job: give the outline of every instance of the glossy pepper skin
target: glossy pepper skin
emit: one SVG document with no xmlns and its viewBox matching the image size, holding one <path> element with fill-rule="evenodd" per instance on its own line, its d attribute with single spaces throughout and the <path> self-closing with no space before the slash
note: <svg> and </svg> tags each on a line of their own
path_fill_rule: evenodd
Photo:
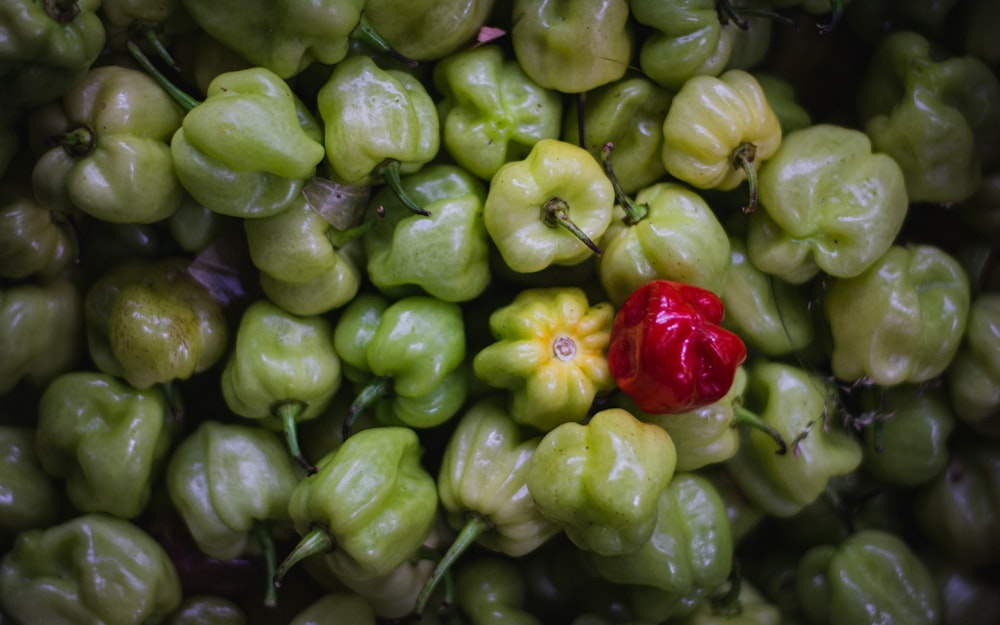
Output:
<svg viewBox="0 0 1000 625">
<path fill-rule="evenodd" d="M 168 619 L 164 621 L 165 625 L 246 625 L 247 621 L 246 615 L 241 607 L 230 599 L 219 596 L 205 595 L 189 595 L 183 599 L 179 607 L 171 613 Z"/>
<path fill-rule="evenodd" d="M 39 401 L 36 447 L 42 465 L 50 475 L 64 481 L 69 499 L 77 509 L 87 512 L 101 512 L 124 518 L 135 518 L 145 509 L 163 469 L 177 433 L 172 413 L 159 389 L 143 392 L 107 374 L 85 371 L 75 371 L 61 375 L 48 384 Z"/>
<path fill-rule="evenodd" d="M 374 223 L 363 237 L 367 274 L 372 283 L 383 293 L 394 298 L 424 294 L 449 302 L 461 303 L 476 298 L 486 290 L 492 279 L 489 261 L 489 240 L 481 214 L 486 194 L 485 185 L 465 169 L 452 165 L 434 164 L 401 179 L 401 187 L 408 196 L 430 213 L 428 217 L 408 211 L 391 188 L 383 187 L 369 201 L 366 218 Z"/>
<path fill-rule="evenodd" d="M 78 209 L 104 222 L 119 223 L 152 223 L 169 217 L 179 206 L 183 193 L 183 188 L 174 170 L 169 144 L 170 138 L 180 126 L 184 112 L 157 82 L 142 71 L 116 66 L 94 67 L 61 98 L 61 136 L 53 137 L 54 146 L 38 158 L 32 173 L 32 185 L 36 195 L 45 205 L 65 211 Z"/>
<path fill-rule="evenodd" d="M 106 41 L 105 26 L 97 14 L 101 0 L 83 0 L 73 3 L 73 9 L 26 0 L 7 1 L 0 10 L 0 21 L 7 26 L 8 37 L 0 55 L 0 91 L 5 94 L 5 107 L 29 109 L 58 99 L 78 80 L 86 74 L 103 49 Z"/>
<path fill-rule="evenodd" d="M 534 144 L 526 159 L 505 163 L 491 179 L 484 207 L 484 219 L 487 231 L 507 266 L 518 273 L 534 273 L 553 265 L 573 265 L 581 263 L 594 253 L 594 242 L 602 236 L 610 224 L 615 197 L 612 185 L 596 160 L 584 149 L 561 140 L 543 139 Z M 590 243 L 566 227 L 567 222 L 573 223 Z"/>
<path fill-rule="evenodd" d="M 360 385 L 352 411 L 352 418 L 370 406 L 386 420 L 415 427 L 433 427 L 453 418 L 466 398 L 465 373 L 462 367 L 465 360 L 465 334 L 462 309 L 456 304 L 426 296 L 412 296 L 393 301 L 376 293 L 367 292 L 358 296 L 345 308 L 334 329 L 333 346 L 345 365 L 345 377 Z"/>
<path fill-rule="evenodd" d="M 524 579 L 515 563 L 509 560 L 486 556 L 462 564 L 454 571 L 455 602 L 458 609 L 468 618 L 471 625 L 486 625 L 490 623 L 501 622 L 513 625 L 541 625 L 540 621 L 525 607 L 528 600 L 528 590 Z"/>
<path fill-rule="evenodd" d="M 588 0 L 584 2 L 532 0 L 515 0 L 511 9 L 513 24 L 511 39 L 516 58 L 528 76 L 544 87 L 567 93 L 582 93 L 619 79 L 624 75 L 632 55 L 633 45 L 627 0 Z"/>
<path fill-rule="evenodd" d="M 434 102 L 427 90 L 417 78 L 406 72 L 381 68 L 369 56 L 351 56 L 336 65 L 317 95 L 317 106 L 325 127 L 324 144 L 333 179 L 346 184 L 371 184 L 382 179 L 383 163 L 395 162 L 400 174 L 415 173 L 437 155 L 440 145 L 439 122 Z"/>
<path fill-rule="evenodd" d="M 751 584 L 745 579 L 740 579 L 738 592 L 735 597 L 724 596 L 712 597 L 698 605 L 690 614 L 676 620 L 678 625 L 779 625 L 782 621 L 782 611 L 774 604 L 769 601 Z"/>
<path fill-rule="evenodd" d="M 805 621 L 811 625 L 844 625 L 868 622 L 895 624 L 931 625 L 942 622 L 941 598 L 930 572 L 908 544 L 894 534 L 882 530 L 866 529 L 853 534 L 837 545 L 822 545 L 814 547 L 803 555 L 796 570 L 796 593 L 800 598 Z"/>
<path fill-rule="evenodd" d="M 474 372 L 481 381 L 491 386 L 506 389 L 509 393 L 510 414 L 514 421 L 546 432 L 562 423 L 583 421 L 598 395 L 610 392 L 614 387 L 606 356 L 614 311 L 609 302 L 590 303 L 585 292 L 576 286 L 523 289 L 511 302 L 495 310 L 490 316 L 489 325 L 494 341 L 476 354 L 472 362 Z"/>
<path fill-rule="evenodd" d="M 976 296 L 971 303 L 963 339 L 959 349 L 945 373 L 945 377 L 950 399 L 956 415 L 961 421 L 984 433 L 1000 433 L 1000 359 L 1000 295 L 989 292 Z"/>
<path fill-rule="evenodd" d="M 0 393 L 5 393 L 23 382 L 38 388 L 43 387 L 56 377 L 76 366 L 85 350 L 83 311 L 83 298 L 75 285 L 67 279 L 57 278 L 36 283 L 26 282 L 0 288 L 0 351 L 4 356 L 0 361 Z"/>
<path fill-rule="evenodd" d="M 203 422 L 182 440 L 172 452 L 165 473 L 166 487 L 174 507 L 180 514 L 200 550 L 211 557 L 221 560 L 231 560 L 244 553 L 253 536 L 255 523 L 289 520 L 288 505 L 291 493 L 300 481 L 300 470 L 289 455 L 282 440 L 271 431 L 255 425 L 231 424 L 208 420 Z"/>
<path fill-rule="evenodd" d="M 794 284 L 801 284 L 820 272 L 839 277 L 848 277 L 861 273 L 887 251 L 901 229 L 908 207 L 904 176 L 898 164 L 888 155 L 875 151 L 867 136 L 858 130 L 827 124 L 817 124 L 785 135 L 778 153 L 762 166 L 759 178 L 759 209 L 750 217 L 747 236 L 748 257 L 760 270 Z"/>
<path fill-rule="evenodd" d="M 604 555 L 612 555 L 637 550 L 652 536 L 656 523 L 659 496 L 673 478 L 676 461 L 676 452 L 672 439 L 666 431 L 654 425 L 641 422 L 625 409 L 612 408 L 596 412 L 586 424 L 564 423 L 544 435 L 533 455 L 527 477 L 528 491 L 542 515 L 562 527 L 572 542 L 580 549 Z"/>
<path fill-rule="evenodd" d="M 186 379 L 213 366 L 222 359 L 228 346 L 229 331 L 223 307 L 200 282 L 196 281 L 188 271 L 190 262 L 181 256 L 152 261 L 125 261 L 110 268 L 95 281 L 87 292 L 84 303 L 88 345 L 92 359 L 100 370 L 126 379 L 131 385 L 142 389 L 180 379 Z"/>
<path fill-rule="evenodd" d="M 971 299 L 968 278 L 958 261 L 941 249 L 930 245 L 913 244 L 893 246 L 870 267 L 858 276 L 832 281 L 824 300 L 824 313 L 829 323 L 833 344 L 830 362 L 833 374 L 842 380 L 852 381 L 866 376 L 877 384 L 888 386 L 905 382 L 916 383 L 930 380 L 944 371 L 959 348 L 966 323 Z M 865 308 L 860 315 L 856 306 L 858 302 L 865 302 Z"/>
<path fill-rule="evenodd" d="M 752 194 L 756 193 L 754 178 L 756 174 L 746 169 L 760 170 L 761 164 L 776 153 L 782 141 L 782 128 L 760 85 L 751 73 L 741 70 L 730 70 L 718 76 L 696 76 L 685 82 L 674 96 L 663 123 L 664 142 L 662 156 L 666 172 L 700 189 L 732 190 L 748 179 Z M 746 212 L 754 211 L 754 198 L 750 199 Z"/>
<path fill-rule="evenodd" d="M 187 192 L 207 208 L 224 215 L 245 218 L 261 217 L 276 214 L 287 208 L 298 195 L 324 156 L 322 131 L 315 118 L 286 82 L 273 72 L 262 66 L 221 73 L 209 83 L 204 101 L 194 104 L 184 117 L 181 128 L 173 134 L 170 144 L 176 172 Z"/>
<path fill-rule="evenodd" d="M 243 220 L 250 259 L 260 272 L 260 284 L 264 293 L 271 301 L 292 314 L 306 316 L 322 314 L 346 305 L 357 293 L 361 286 L 364 274 L 362 249 L 359 241 L 335 241 L 337 233 L 335 227 L 313 208 L 302 196 L 292 200 L 289 206 L 274 216 Z"/>
<path fill-rule="evenodd" d="M 874 148 L 891 156 L 903 170 L 910 201 L 948 204 L 961 202 L 969 198 L 979 186 L 984 168 L 991 168 L 1000 156 L 1000 82 L 988 65 L 971 55 L 940 58 L 934 44 L 924 35 L 914 31 L 901 31 L 881 38 L 858 89 L 858 112 L 865 132 L 871 137 Z"/>
<path fill-rule="evenodd" d="M 354 593 L 341 591 L 327 593 L 311 603 L 293 617 L 288 625 L 375 625 L 377 621 L 375 612 L 371 604 L 361 596 Z"/>
<path fill-rule="evenodd" d="M 599 243 L 603 252 L 597 262 L 598 276 L 612 303 L 619 307 L 637 288 L 652 280 L 671 280 L 696 286 L 720 295 L 726 283 L 730 262 L 730 243 L 725 230 L 708 203 L 698 194 L 680 183 L 661 182 L 640 190 L 633 200 L 625 198 L 616 204 L 612 221 Z"/>
<path fill-rule="evenodd" d="M 404 0 L 366 0 L 363 6 L 364 14 L 375 31 L 397 52 L 407 58 L 419 61 L 426 61 L 444 58 L 459 52 L 463 47 L 473 42 L 481 27 L 487 23 L 495 4 L 495 0 L 450 0 L 445 2 L 430 0 L 415 2 Z"/>
<path fill-rule="evenodd" d="M 320 460 L 316 473 L 303 479 L 292 493 L 288 510 L 297 531 L 304 537 L 300 547 L 315 539 L 334 548 L 323 557 L 336 575 L 363 580 L 388 574 L 413 556 L 431 531 L 437 511 L 438 499 L 434 480 L 421 465 L 420 458 L 423 451 L 415 431 L 407 427 L 386 426 L 361 430 L 346 440 L 343 445 Z"/>
<path fill-rule="evenodd" d="M 435 87 L 442 94 L 437 106 L 444 147 L 456 163 L 484 180 L 490 180 L 499 168 L 507 162 L 523 159 L 538 140 L 559 138 L 563 106 L 560 94 L 554 90 L 543 87 L 527 76 L 516 60 L 506 57 L 502 48 L 495 44 L 465 50 L 448 56 L 435 66 L 433 77 Z"/>
<path fill-rule="evenodd" d="M 55 524 L 61 511 L 62 501 L 61 494 L 56 482 L 44 469 L 37 454 L 36 429 L 26 426 L 0 425 L 0 493 L 4 493 L 0 500 L 0 548 L 6 550 L 15 536 L 22 531 L 47 527 Z"/>
<path fill-rule="evenodd" d="M 635 551 L 616 555 L 587 554 L 587 560 L 602 579 L 627 587 L 630 605 L 640 619 L 657 622 L 689 613 L 725 582 L 732 566 L 734 547 L 725 505 L 715 488 L 706 478 L 696 473 L 675 473 L 669 485 L 659 493 L 656 525 L 651 538 Z"/>
<path fill-rule="evenodd" d="M 265 68 L 284 79 L 294 76 L 315 62 L 333 65 L 344 59 L 349 51 L 349 37 L 360 22 L 363 0 L 325 0 L 315 3 L 278 6 L 266 1 L 253 3 L 224 1 L 207 3 L 196 0 L 183 0 L 184 8 L 203 30 L 242 56 L 252 65 Z"/>
<path fill-rule="evenodd" d="M 161 621 L 181 603 L 181 588 L 178 574 L 164 549 L 141 528 L 128 521 L 101 513 L 82 514 L 60 524 L 21 533 L 12 548 L 0 562 L 0 609 L 16 621 L 24 623 L 106 623 L 110 625 L 136 625 Z"/>
<path fill-rule="evenodd" d="M 77 239 L 68 216 L 39 203 L 27 184 L 6 181 L 0 185 L 0 257 L 0 277 L 18 279 L 34 276 L 55 276 L 75 262 L 79 251 Z"/>
<path fill-rule="evenodd" d="M 607 355 L 609 369 L 619 388 L 630 397 L 642 411 L 657 414 L 683 412 L 713 403 L 725 395 L 731 387 L 737 369 L 747 358 L 746 346 L 738 337 L 719 325 L 724 315 L 723 304 L 716 295 L 698 287 L 667 280 L 652 280 L 635 290 L 618 309 L 613 323 Z"/>
<path fill-rule="evenodd" d="M 860 443 L 838 423 L 830 404 L 830 392 L 824 381 L 816 375 L 795 365 L 761 360 L 749 365 L 747 390 L 744 405 L 773 427 L 792 446 L 788 453 L 777 455 L 773 438 L 759 430 L 744 426 L 740 428 L 740 440 L 736 454 L 724 464 L 752 503 L 770 515 L 778 517 L 791 516 L 816 500 L 823 492 L 832 478 L 850 473 L 860 466 L 863 455 Z"/>
</svg>

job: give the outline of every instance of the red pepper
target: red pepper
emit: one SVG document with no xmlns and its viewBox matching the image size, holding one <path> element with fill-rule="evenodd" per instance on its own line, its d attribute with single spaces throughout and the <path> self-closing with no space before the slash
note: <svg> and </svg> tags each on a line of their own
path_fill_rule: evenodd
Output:
<svg viewBox="0 0 1000 625">
<path fill-rule="evenodd" d="M 610 371 L 620 389 L 630 397 L 642 411 L 652 414 L 680 413 L 710 404 L 722 398 L 731 387 L 736 371 L 747 357 L 746 346 L 738 336 L 720 326 L 724 313 L 723 303 L 713 292 L 677 281 L 651 280 L 631 293 L 617 312 L 611 332 L 607 357 Z"/>
</svg>

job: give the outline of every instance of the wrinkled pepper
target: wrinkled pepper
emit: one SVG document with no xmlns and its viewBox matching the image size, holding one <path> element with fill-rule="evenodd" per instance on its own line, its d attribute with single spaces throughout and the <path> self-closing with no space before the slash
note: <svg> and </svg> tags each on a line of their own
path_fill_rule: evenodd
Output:
<svg viewBox="0 0 1000 625">
<path fill-rule="evenodd" d="M 731 388 L 736 372 L 747 356 L 746 346 L 739 337 L 720 326 L 725 312 L 721 300 L 710 291 L 683 283 L 665 280 L 652 280 L 635 290 L 616 312 L 607 353 L 608 366 L 617 386 L 633 400 L 641 411 L 656 414 L 684 412 L 719 401 Z"/>
<path fill-rule="evenodd" d="M 15 536 L 23 531 L 48 527 L 56 523 L 62 510 L 62 496 L 55 479 L 44 470 L 37 452 L 35 428 L 24 426 L 0 425 L 0 493 L 4 493 L 0 500 L 0 549 L 7 550 Z"/>
<path fill-rule="evenodd" d="M 479 31 L 487 22 L 495 5 L 495 0 L 425 0 L 418 2 L 410 0 L 365 0 L 362 11 L 372 27 L 396 53 L 416 61 L 429 61 L 448 57 L 474 41 Z"/>
<path fill-rule="evenodd" d="M 318 598 L 296 614 L 288 625 L 376 625 L 376 615 L 373 608 L 369 602 L 359 595 L 348 592 L 330 592 Z"/>
<path fill-rule="evenodd" d="M 972 300 L 962 341 L 957 353 L 944 373 L 950 399 L 958 419 L 980 431 L 1000 433 L 1000 294 L 984 293 Z"/>
<path fill-rule="evenodd" d="M 485 556 L 462 564 L 454 572 L 455 606 L 468 618 L 471 625 L 486 625 L 497 622 L 513 625 L 542 625 L 540 621 L 527 609 L 527 591 L 523 577 L 514 562 L 496 557 Z"/>
<path fill-rule="evenodd" d="M 437 106 L 444 147 L 455 162 L 480 178 L 488 181 L 504 163 L 524 159 L 533 145 L 542 139 L 558 139 L 563 109 L 562 99 L 558 92 L 541 86 L 527 76 L 516 60 L 506 57 L 502 48 L 494 44 L 462 51 L 448 56 L 435 66 L 433 80 L 440 97 Z"/>
<path fill-rule="evenodd" d="M 101 513 L 89 513 L 74 517 L 60 524 L 20 533 L 12 549 L 0 560 L 0 611 L 20 623 L 102 623 L 128 625 L 159 622 L 180 605 L 182 595 L 178 573 L 164 549 L 145 531 L 129 521 Z"/>
<path fill-rule="evenodd" d="M 942 249 L 930 245 L 912 244 L 907 246 L 894 245 L 870 267 L 856 277 L 834 279 L 826 292 L 823 310 L 829 325 L 833 344 L 830 362 L 833 374 L 841 380 L 850 381 L 865 377 L 880 385 L 925 382 L 944 372 L 959 348 L 966 324 L 971 298 L 968 278 L 958 261 Z M 861 301 L 865 305 L 860 312 L 857 307 Z"/>
<path fill-rule="evenodd" d="M 37 201 L 27 184 L 6 181 L 0 185 L 0 277 L 19 279 L 31 276 L 53 276 L 70 267 L 77 259 L 79 247 L 70 216 L 53 210 Z"/>
<path fill-rule="evenodd" d="M 164 625 L 247 625 L 247 616 L 242 608 L 233 601 L 225 597 L 208 595 L 189 595 L 184 598 L 179 607 L 170 614 Z"/>
<path fill-rule="evenodd" d="M 639 549 L 652 535 L 656 524 L 659 496 L 673 478 L 677 455 L 673 441 L 665 429 L 640 421 L 625 409 L 612 408 L 599 411 L 590 418 L 586 425 L 572 422 L 561 424 L 543 436 L 532 457 L 527 477 L 528 490 L 541 514 L 564 529 L 570 540 L 580 549 L 603 555 L 627 553 Z"/>
<path fill-rule="evenodd" d="M 591 305 L 584 290 L 576 287 L 550 287 L 521 290 L 511 302 L 497 309 L 490 315 L 489 324 L 494 341 L 475 354 L 472 363 L 473 371 L 483 383 L 508 390 L 510 415 L 515 422 L 547 432 L 562 423 L 583 421 L 597 396 L 609 393 L 614 387 L 606 356 L 614 311 L 608 301 Z"/>
<path fill-rule="evenodd" d="M 890 156 L 874 150 L 865 133 L 843 126 L 817 124 L 785 135 L 777 153 L 762 166 L 759 178 L 759 209 L 749 218 L 746 248 L 752 263 L 762 271 L 794 284 L 801 284 L 821 272 L 837 277 L 858 275 L 886 252 L 900 231 L 909 207 L 902 169 Z"/>
</svg>

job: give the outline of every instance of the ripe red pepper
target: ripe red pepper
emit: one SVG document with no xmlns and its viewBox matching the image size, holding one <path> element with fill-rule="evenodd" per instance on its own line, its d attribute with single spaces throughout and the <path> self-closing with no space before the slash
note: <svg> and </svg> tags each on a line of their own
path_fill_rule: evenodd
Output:
<svg viewBox="0 0 1000 625">
<path fill-rule="evenodd" d="M 747 357 L 746 345 L 738 336 L 720 326 L 724 313 L 723 302 L 711 291 L 676 281 L 652 280 L 635 290 L 623 303 L 616 315 L 611 332 L 607 357 L 610 371 L 620 389 L 630 397 L 642 411 L 652 414 L 680 413 L 710 404 L 722 398 L 731 387 L 736 371 Z"/>
</svg>

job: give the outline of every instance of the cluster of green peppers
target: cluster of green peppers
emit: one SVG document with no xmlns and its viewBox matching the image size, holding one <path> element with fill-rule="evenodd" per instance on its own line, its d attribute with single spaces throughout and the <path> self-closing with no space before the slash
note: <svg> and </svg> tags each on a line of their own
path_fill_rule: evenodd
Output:
<svg viewBox="0 0 1000 625">
<path fill-rule="evenodd" d="M 237 625 L 356 623 L 631 625 L 924 625 L 1000 621 L 1000 66 L 989 0 L 320 0 L 285 3 L 179 0 L 6 0 L 0 14 L 0 624 Z M 852 78 L 830 90 L 815 89 L 814 76 L 831 68 Z"/>
</svg>

